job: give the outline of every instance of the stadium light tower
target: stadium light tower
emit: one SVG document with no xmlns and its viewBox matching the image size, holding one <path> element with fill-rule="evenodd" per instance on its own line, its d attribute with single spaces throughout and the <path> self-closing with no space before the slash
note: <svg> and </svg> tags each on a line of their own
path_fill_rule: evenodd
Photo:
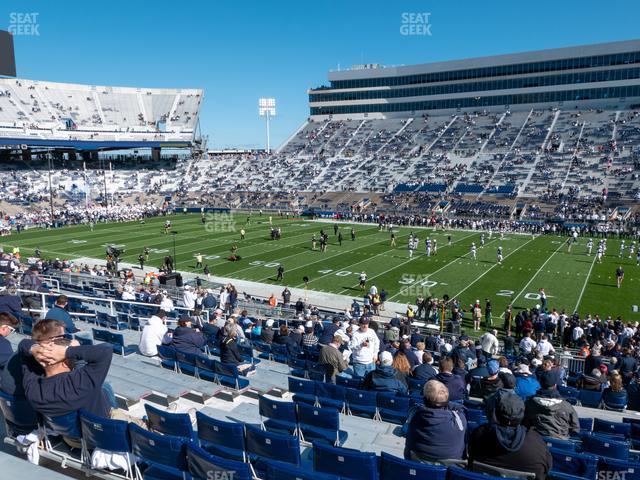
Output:
<svg viewBox="0 0 640 480">
<path fill-rule="evenodd" d="M 270 152 L 270 117 L 275 116 L 276 114 L 276 102 L 274 98 L 260 98 L 258 103 L 259 109 L 259 115 L 265 117 L 266 123 L 266 150 L 269 155 Z"/>
</svg>

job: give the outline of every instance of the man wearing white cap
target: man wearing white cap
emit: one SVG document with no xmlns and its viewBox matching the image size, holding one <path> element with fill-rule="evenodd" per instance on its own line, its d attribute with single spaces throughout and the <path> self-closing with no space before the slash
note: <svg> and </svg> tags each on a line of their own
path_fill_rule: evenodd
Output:
<svg viewBox="0 0 640 480">
<path fill-rule="evenodd" d="M 354 376 L 363 377 L 369 372 L 375 370 L 375 360 L 379 351 L 380 343 L 379 339 L 375 332 L 369 328 L 369 319 L 365 317 L 360 321 L 360 328 L 353 333 L 350 344 L 350 348 L 353 353 L 353 364 Z"/>
<path fill-rule="evenodd" d="M 392 365 L 393 361 L 393 357 L 390 352 L 384 351 L 379 355 L 380 364 L 376 369 L 368 373 L 365 378 L 362 386 L 367 390 L 401 393 L 407 393 L 408 389 L 404 376 L 397 371 Z"/>
</svg>

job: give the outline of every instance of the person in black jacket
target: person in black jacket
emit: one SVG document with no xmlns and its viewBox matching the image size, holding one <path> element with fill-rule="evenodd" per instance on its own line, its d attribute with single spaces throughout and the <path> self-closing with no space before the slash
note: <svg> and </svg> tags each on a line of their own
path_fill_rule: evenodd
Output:
<svg viewBox="0 0 640 480">
<path fill-rule="evenodd" d="M 542 437 L 533 429 L 528 430 L 521 424 L 524 418 L 525 410 L 524 403 L 520 397 L 514 393 L 503 390 L 500 395 L 495 396 L 495 423 L 482 424 L 471 433 L 468 445 L 468 461 L 470 469 L 475 461 L 506 469 L 535 473 L 537 480 L 544 480 L 552 468 L 552 458 Z"/>
<path fill-rule="evenodd" d="M 0 312 L 0 370 L 4 369 L 9 360 L 13 355 L 13 349 L 11 343 L 6 338 L 16 330 L 19 324 L 18 320 L 14 316 L 9 313 L 4 312 Z"/>
<path fill-rule="evenodd" d="M 43 320 L 33 325 L 32 340 L 23 340 L 18 347 L 20 357 L 23 367 L 23 383 L 25 396 L 37 412 L 45 416 L 56 417 L 83 409 L 99 417 L 109 418 L 113 405 L 103 386 L 112 360 L 113 350 L 109 344 L 79 346 L 76 341 L 70 341 L 64 338 L 65 324 L 56 320 Z M 86 362 L 82 367 L 74 368 L 77 361 Z"/>
<path fill-rule="evenodd" d="M 202 333 L 192 328 L 192 322 L 190 317 L 186 315 L 181 315 L 178 321 L 178 327 L 173 331 L 171 345 L 177 350 L 181 352 L 197 355 L 202 353 L 202 348 L 205 344 L 205 339 Z"/>
<path fill-rule="evenodd" d="M 247 376 L 255 373 L 255 366 L 245 360 L 242 356 L 238 348 L 237 341 L 237 330 L 234 324 L 228 322 L 223 329 L 224 335 L 220 347 L 220 359 L 222 363 L 235 365 L 241 374 Z"/>
<path fill-rule="evenodd" d="M 430 352 L 424 352 L 422 359 L 422 364 L 416 366 L 412 372 L 412 375 L 415 379 L 427 381 L 433 379 L 438 373 L 437 369 L 433 365 L 433 358 Z"/>
<path fill-rule="evenodd" d="M 274 335 L 275 333 L 273 329 L 273 325 L 274 323 L 273 319 L 267 319 L 261 330 L 260 337 L 260 341 L 269 344 L 273 343 L 274 339 Z"/>
</svg>

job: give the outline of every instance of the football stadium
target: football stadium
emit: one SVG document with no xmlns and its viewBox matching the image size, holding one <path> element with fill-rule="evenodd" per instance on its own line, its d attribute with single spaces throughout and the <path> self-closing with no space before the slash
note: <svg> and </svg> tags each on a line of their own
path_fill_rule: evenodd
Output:
<svg viewBox="0 0 640 480">
<path fill-rule="evenodd" d="M 638 6 L 624 1 L 625 16 L 588 4 L 523 6 L 521 11 L 503 1 L 484 7 L 461 1 L 469 21 L 453 5 L 375 1 L 364 10 L 354 2 L 318 2 L 313 19 L 302 5 L 250 2 L 246 10 L 234 4 L 198 3 L 200 15 L 182 6 L 149 3 L 97 7 L 66 0 L 56 7 L 35 3 L 0 14 L 0 115 L 0 460 L 1 478 L 29 475 L 45 480 L 94 477 L 106 480 L 545 480 L 640 480 L 640 40 L 637 33 Z M 551 22 L 545 8 L 558 10 Z"/>
</svg>

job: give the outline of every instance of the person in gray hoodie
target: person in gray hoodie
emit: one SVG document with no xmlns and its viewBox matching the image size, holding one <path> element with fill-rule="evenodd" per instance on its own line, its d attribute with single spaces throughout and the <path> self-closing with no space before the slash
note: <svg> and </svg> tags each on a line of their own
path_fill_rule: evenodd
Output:
<svg viewBox="0 0 640 480">
<path fill-rule="evenodd" d="M 550 372 L 544 372 L 539 379 L 541 386 L 536 395 L 525 402 L 525 416 L 523 424 L 536 430 L 540 435 L 564 440 L 569 439 L 571 434 L 579 434 L 580 430 L 578 415 L 576 411 L 572 405 L 561 397 L 556 388 L 556 377 Z"/>
</svg>

